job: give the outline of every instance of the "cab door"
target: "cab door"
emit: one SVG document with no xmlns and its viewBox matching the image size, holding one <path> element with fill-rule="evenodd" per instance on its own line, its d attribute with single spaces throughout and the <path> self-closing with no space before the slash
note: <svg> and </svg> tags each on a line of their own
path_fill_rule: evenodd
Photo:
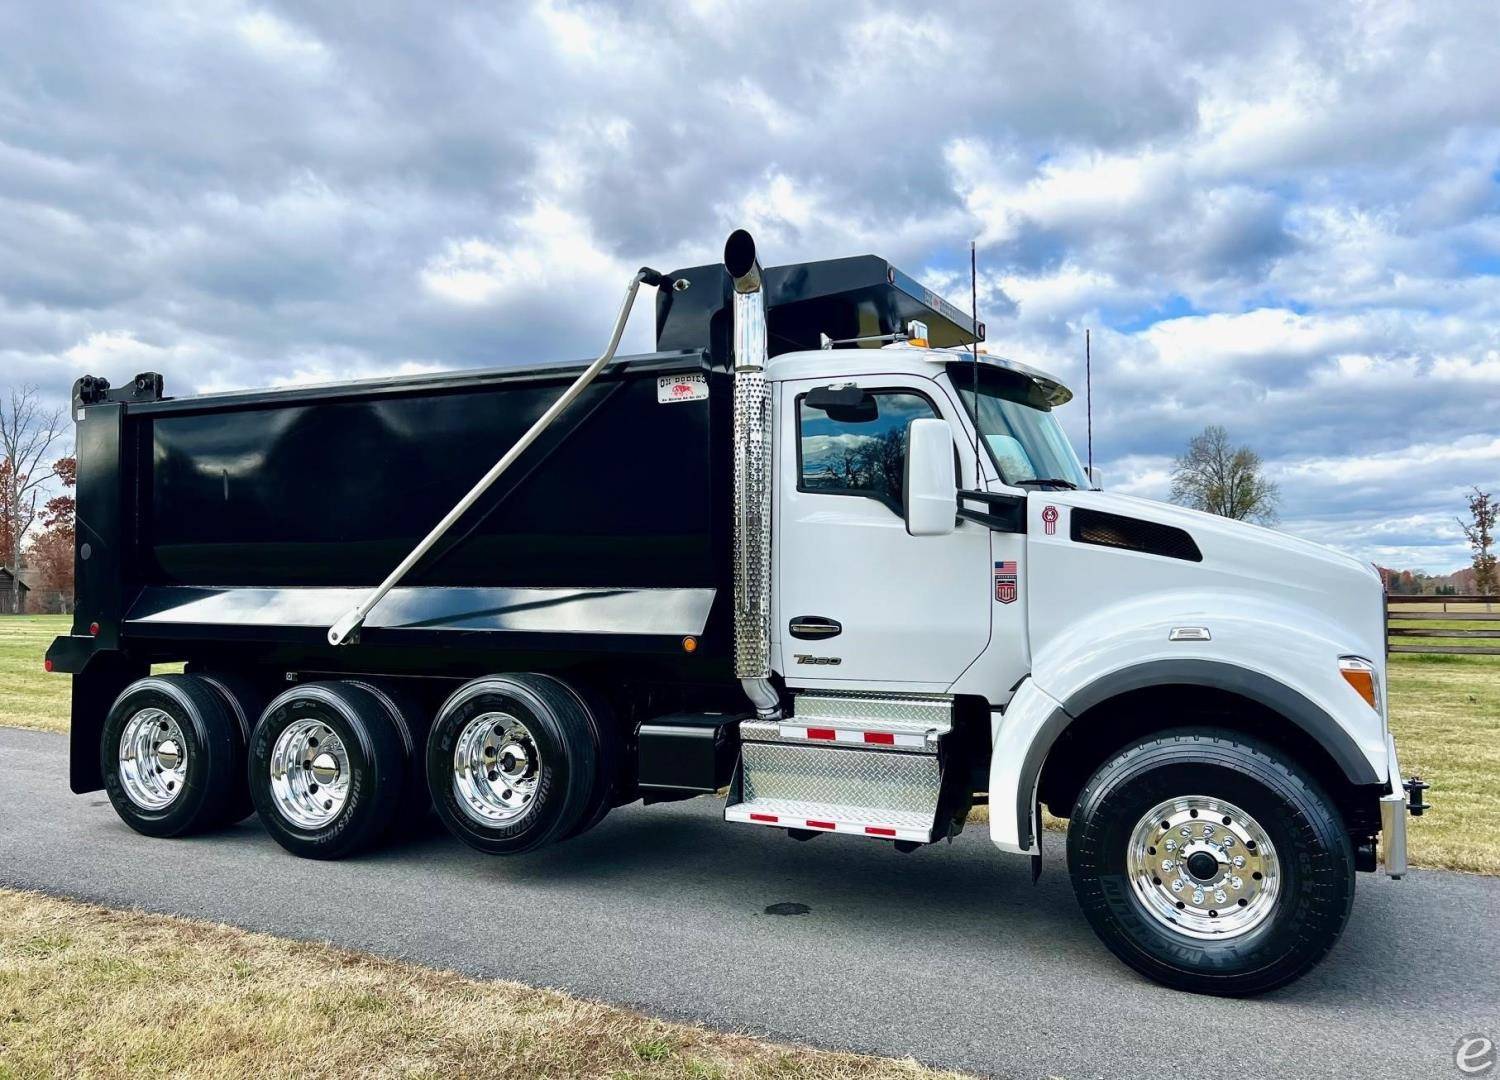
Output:
<svg viewBox="0 0 1500 1080">
<path fill-rule="evenodd" d="M 940 691 L 952 684 L 986 648 L 991 634 L 991 538 L 987 528 L 967 521 L 944 536 L 909 536 L 901 509 L 907 423 L 918 418 L 939 417 L 954 427 L 958 408 L 936 382 L 911 375 L 884 375 L 842 380 L 803 380 L 780 383 L 778 402 L 775 637 L 782 674 L 790 685 L 858 684 L 858 688 Z M 973 486 L 973 462 L 958 454 L 960 485 Z"/>
</svg>

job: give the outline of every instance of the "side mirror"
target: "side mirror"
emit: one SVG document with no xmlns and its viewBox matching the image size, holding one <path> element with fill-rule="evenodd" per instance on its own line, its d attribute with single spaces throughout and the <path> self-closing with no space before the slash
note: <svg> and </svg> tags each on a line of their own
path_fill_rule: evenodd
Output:
<svg viewBox="0 0 1500 1080">
<path fill-rule="evenodd" d="M 924 418 L 910 421 L 907 430 L 908 441 L 903 491 L 903 513 L 908 533 L 914 536 L 937 536 L 953 532 L 956 526 L 957 494 L 955 455 L 953 437 L 948 423 L 942 419 Z"/>
<path fill-rule="evenodd" d="M 1090 484 L 1090 489 L 1100 491 L 1104 490 L 1104 475 L 1101 470 L 1093 467 L 1087 467 L 1086 470 Z"/>
</svg>

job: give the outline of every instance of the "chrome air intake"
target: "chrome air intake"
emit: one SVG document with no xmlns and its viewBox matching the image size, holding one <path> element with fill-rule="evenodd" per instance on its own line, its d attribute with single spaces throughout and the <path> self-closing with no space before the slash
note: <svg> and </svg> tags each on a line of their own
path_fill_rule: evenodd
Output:
<svg viewBox="0 0 1500 1080">
<path fill-rule="evenodd" d="M 736 674 L 762 720 L 781 716 L 779 696 L 770 682 L 771 516 L 771 396 L 763 373 L 768 358 L 766 317 L 761 269 L 752 237 L 742 229 L 730 234 L 724 248 L 724 264 L 733 284 L 734 419 L 734 650 Z"/>
</svg>

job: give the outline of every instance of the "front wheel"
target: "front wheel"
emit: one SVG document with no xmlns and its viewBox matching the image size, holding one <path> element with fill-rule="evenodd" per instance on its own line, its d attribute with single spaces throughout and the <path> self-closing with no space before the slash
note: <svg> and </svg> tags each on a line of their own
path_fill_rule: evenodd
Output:
<svg viewBox="0 0 1500 1080">
<path fill-rule="evenodd" d="M 1125 963 L 1166 986 L 1197 992 L 1237 996 L 1265 992 L 1302 976 L 1332 948 L 1347 921 L 1354 890 L 1354 853 L 1335 806 L 1310 778 L 1260 742 L 1226 731 L 1169 732 L 1126 748 L 1099 768 L 1078 797 L 1068 831 L 1068 860 L 1075 892 L 1089 922 L 1106 945 Z"/>
</svg>

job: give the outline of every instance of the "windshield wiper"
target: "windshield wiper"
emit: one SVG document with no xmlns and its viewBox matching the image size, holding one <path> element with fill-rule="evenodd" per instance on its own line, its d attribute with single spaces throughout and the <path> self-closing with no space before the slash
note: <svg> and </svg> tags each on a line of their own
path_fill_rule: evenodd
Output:
<svg viewBox="0 0 1500 1080">
<path fill-rule="evenodd" d="M 1046 486 L 1055 486 L 1070 490 L 1078 490 L 1077 485 L 1070 481 L 1059 478 L 1034 478 L 1032 479 L 1020 480 L 1013 482 L 1018 486 L 1025 487 L 1029 485 Z"/>
</svg>

